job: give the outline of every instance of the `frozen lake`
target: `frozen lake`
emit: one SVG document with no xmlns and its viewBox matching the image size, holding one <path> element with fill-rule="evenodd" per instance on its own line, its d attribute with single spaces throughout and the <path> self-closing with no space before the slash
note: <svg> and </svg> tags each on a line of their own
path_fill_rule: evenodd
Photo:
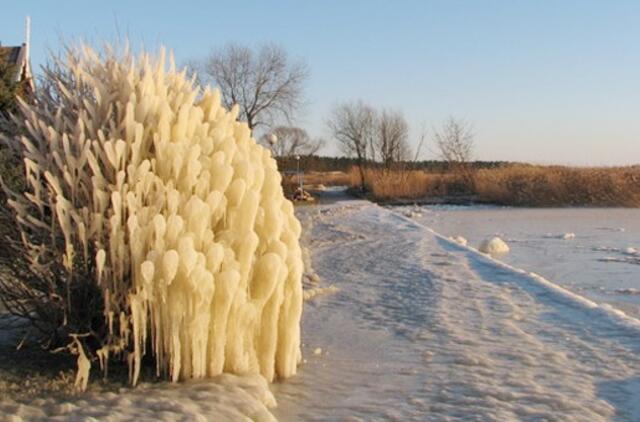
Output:
<svg viewBox="0 0 640 422">
<path fill-rule="evenodd" d="M 485 237 L 496 235 L 502 237 L 510 247 L 510 253 L 497 258 L 511 265 L 540 274 L 545 278 L 599 303 L 608 303 L 636 317 L 640 316 L 640 209 L 567 208 L 543 209 L 492 207 L 432 206 L 418 209 L 411 207 L 402 207 L 404 214 L 446 236 L 463 236 L 469 241 L 469 245 L 477 248 Z"/>
</svg>

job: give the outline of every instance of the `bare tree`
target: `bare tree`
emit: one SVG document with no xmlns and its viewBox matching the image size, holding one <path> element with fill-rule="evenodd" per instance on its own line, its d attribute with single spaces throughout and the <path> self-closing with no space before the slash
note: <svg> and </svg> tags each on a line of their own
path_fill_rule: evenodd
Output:
<svg viewBox="0 0 640 422">
<path fill-rule="evenodd" d="M 448 117 L 445 121 L 440 129 L 434 131 L 434 140 L 439 150 L 441 159 L 448 163 L 452 168 L 470 162 L 473 156 L 474 140 L 474 136 L 471 125 L 466 121 L 452 117 Z"/>
<path fill-rule="evenodd" d="M 409 159 L 410 153 L 410 149 L 408 144 L 409 130 L 408 124 L 402 113 L 396 111 L 384 110 L 379 115 L 375 122 L 376 128 L 374 143 L 374 150 L 378 155 L 385 168 L 389 169 L 396 163 Z"/>
<path fill-rule="evenodd" d="M 292 62 L 283 48 L 273 44 L 266 44 L 255 51 L 244 45 L 230 44 L 213 52 L 203 63 L 200 70 L 200 79 L 205 82 L 210 79 L 220 90 L 224 105 L 229 108 L 237 104 L 240 109 L 240 118 L 246 121 L 251 129 L 272 124 L 275 119 L 282 118 L 289 121 L 302 105 L 303 93 L 303 85 L 309 74 L 306 64 L 300 61 Z"/>
<path fill-rule="evenodd" d="M 317 153 L 325 144 L 324 140 L 316 138 L 311 138 L 308 133 L 304 129 L 296 127 L 279 126 L 269 133 L 276 136 L 277 142 L 270 147 L 273 152 L 274 156 L 281 157 L 287 157 L 297 155 L 312 155 Z M 266 135 L 262 137 L 261 142 L 266 145 L 269 145 Z"/>
<path fill-rule="evenodd" d="M 348 156 L 355 157 L 361 179 L 361 188 L 364 192 L 365 186 L 365 172 L 364 168 L 372 152 L 372 148 L 375 130 L 376 113 L 374 109 L 360 101 L 356 102 L 349 102 L 337 105 L 332 111 L 327 121 L 327 125 L 343 152 Z"/>
<path fill-rule="evenodd" d="M 440 152 L 440 156 L 447 164 L 454 174 L 460 177 L 460 183 L 458 190 L 468 193 L 474 191 L 474 176 L 472 167 L 469 164 L 473 156 L 474 140 L 474 136 L 471 125 L 466 121 L 449 117 L 443 124 L 440 130 L 434 131 L 434 140 Z"/>
</svg>

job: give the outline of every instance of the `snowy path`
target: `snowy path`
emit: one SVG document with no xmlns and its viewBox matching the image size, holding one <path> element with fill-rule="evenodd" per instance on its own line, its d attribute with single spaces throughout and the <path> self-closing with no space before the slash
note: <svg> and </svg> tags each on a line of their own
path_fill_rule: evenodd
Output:
<svg viewBox="0 0 640 422">
<path fill-rule="evenodd" d="M 325 282 L 337 285 L 341 292 L 307 304 L 304 315 L 305 364 L 298 376 L 273 387 L 279 406 L 274 412 L 280 420 L 450 420 L 640 420 L 640 407 L 633 407 L 640 391 L 640 331 L 636 323 L 559 290 L 535 277 L 498 264 L 470 250 L 445 241 L 426 228 L 398 214 L 361 200 L 300 209 L 302 219 L 314 222 L 310 240 L 314 268 Z M 322 353 L 317 355 L 312 352 L 320 346 Z"/>
</svg>

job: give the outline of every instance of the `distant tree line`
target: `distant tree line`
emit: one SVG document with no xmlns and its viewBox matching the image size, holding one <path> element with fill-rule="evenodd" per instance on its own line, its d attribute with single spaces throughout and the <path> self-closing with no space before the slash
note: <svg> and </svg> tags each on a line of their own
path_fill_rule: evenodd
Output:
<svg viewBox="0 0 640 422">
<path fill-rule="evenodd" d="M 353 167 L 357 166 L 358 162 L 357 158 L 351 157 L 340 157 L 309 155 L 302 155 L 300 158 L 300 168 L 306 172 L 310 171 L 321 172 L 338 171 L 347 172 Z M 402 161 L 395 163 L 395 167 L 401 167 L 406 170 L 422 170 L 432 172 L 445 173 L 451 170 L 450 166 L 447 162 L 440 160 L 420 160 L 418 161 Z M 472 170 L 489 169 L 503 167 L 515 164 L 514 163 L 505 161 L 472 161 L 467 164 Z M 279 168 L 283 171 L 295 171 L 297 167 L 297 159 L 293 156 L 276 157 Z M 384 163 L 371 161 L 366 161 L 365 166 L 373 168 L 385 168 Z"/>
</svg>

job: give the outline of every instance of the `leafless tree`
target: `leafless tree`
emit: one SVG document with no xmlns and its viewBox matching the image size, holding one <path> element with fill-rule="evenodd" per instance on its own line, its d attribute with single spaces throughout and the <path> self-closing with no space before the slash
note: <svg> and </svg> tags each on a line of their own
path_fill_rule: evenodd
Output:
<svg viewBox="0 0 640 422">
<path fill-rule="evenodd" d="M 284 49 L 276 44 L 267 44 L 254 51 L 250 47 L 234 44 L 229 44 L 221 49 L 213 51 L 200 67 L 200 77 L 203 82 L 212 81 L 220 90 L 224 105 L 229 108 L 237 104 L 240 109 L 240 118 L 246 121 L 251 129 L 272 124 L 275 119 L 282 118 L 289 121 L 302 105 L 303 99 L 303 85 L 309 74 L 306 64 L 301 61 L 291 61 Z"/>
<path fill-rule="evenodd" d="M 375 131 L 376 113 L 374 109 L 360 101 L 356 102 L 348 102 L 337 105 L 332 111 L 327 121 L 327 125 L 342 151 L 348 156 L 355 157 L 361 179 L 361 189 L 365 190 L 365 166 L 367 161 L 370 157 Z"/>
<path fill-rule="evenodd" d="M 279 126 L 269 133 L 277 136 L 277 141 L 271 148 L 275 156 L 280 157 L 287 157 L 297 155 L 312 155 L 317 153 L 325 144 L 324 140 L 316 138 L 311 138 L 308 133 L 304 129 L 296 127 Z M 263 144 L 270 146 L 264 135 L 261 140 Z"/>
<path fill-rule="evenodd" d="M 443 124 L 440 130 L 435 130 L 434 135 L 434 140 L 440 152 L 441 157 L 447 164 L 450 170 L 460 178 L 460 191 L 472 192 L 474 189 L 474 173 L 470 162 L 473 158 L 474 136 L 471 125 L 466 121 L 449 117 Z"/>
<path fill-rule="evenodd" d="M 386 169 L 390 169 L 394 164 L 409 159 L 410 153 L 410 149 L 408 144 L 409 130 L 408 124 L 402 113 L 396 111 L 384 110 L 378 115 L 375 123 L 376 131 L 374 141 L 374 150 Z"/>
<path fill-rule="evenodd" d="M 454 167 L 470 162 L 473 156 L 474 140 L 474 136 L 471 125 L 466 121 L 452 117 L 448 117 L 445 121 L 440 129 L 434 131 L 434 140 L 439 150 L 441 159 L 448 163 L 450 166 Z"/>
</svg>

